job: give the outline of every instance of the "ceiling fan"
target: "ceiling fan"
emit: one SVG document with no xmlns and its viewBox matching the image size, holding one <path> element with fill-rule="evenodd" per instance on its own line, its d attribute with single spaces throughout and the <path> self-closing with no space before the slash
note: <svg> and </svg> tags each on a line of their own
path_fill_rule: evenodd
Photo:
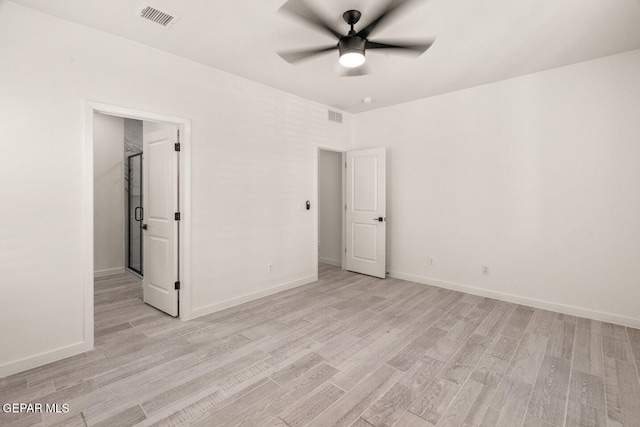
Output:
<svg viewBox="0 0 640 427">
<path fill-rule="evenodd" d="M 388 20 L 402 8 L 415 0 L 391 0 L 373 20 L 363 28 L 356 32 L 355 27 L 362 15 L 359 10 L 348 10 L 343 13 L 343 20 L 351 27 L 346 36 L 335 29 L 320 15 L 303 0 L 289 0 L 279 10 L 288 13 L 310 25 L 338 39 L 337 44 L 294 51 L 277 52 L 284 60 L 292 64 L 335 50 L 339 51 L 339 63 L 350 70 L 345 75 L 360 75 L 365 74 L 365 70 L 359 70 L 366 60 L 365 53 L 367 49 L 383 49 L 390 52 L 420 55 L 426 51 L 433 43 L 434 39 L 408 43 L 402 43 L 387 41 L 373 41 L 368 39 L 371 33 L 381 24 Z"/>
</svg>

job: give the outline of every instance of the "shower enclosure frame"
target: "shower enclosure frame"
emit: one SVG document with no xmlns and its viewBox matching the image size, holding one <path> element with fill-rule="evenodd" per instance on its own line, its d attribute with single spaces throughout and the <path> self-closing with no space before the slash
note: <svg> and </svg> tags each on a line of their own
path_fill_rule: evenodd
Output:
<svg viewBox="0 0 640 427">
<path fill-rule="evenodd" d="M 127 204 L 127 268 L 138 275 L 143 276 L 144 272 L 143 255 L 143 234 L 142 223 L 144 216 L 144 211 L 142 206 L 143 202 L 143 173 L 142 152 L 127 156 L 128 185 Z M 132 171 L 131 162 L 134 157 L 140 157 L 139 166 L 139 176 L 138 180 L 140 185 L 140 197 L 139 206 L 134 207 L 134 217 L 133 222 L 131 217 L 132 207 Z M 134 233 L 136 233 L 139 240 L 139 269 L 132 265 L 131 261 L 132 257 L 132 248 L 131 241 Z M 134 227 L 131 225 L 137 225 Z"/>
</svg>

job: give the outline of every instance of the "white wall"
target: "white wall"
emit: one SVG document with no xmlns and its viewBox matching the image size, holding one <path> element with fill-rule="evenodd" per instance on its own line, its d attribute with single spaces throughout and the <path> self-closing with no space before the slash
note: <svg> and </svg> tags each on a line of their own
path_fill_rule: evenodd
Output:
<svg viewBox="0 0 640 427">
<path fill-rule="evenodd" d="M 95 113 L 93 121 L 94 147 L 94 271 L 97 276 L 115 273 L 123 272 L 125 264 L 124 177 L 124 118 Z"/>
<path fill-rule="evenodd" d="M 1 253 L 0 335 L 3 341 L 0 356 L 0 376 L 85 350 L 83 323 L 83 263 L 93 263 L 84 251 L 83 182 L 87 144 L 84 134 L 86 100 L 191 119 L 191 159 L 192 283 L 184 283 L 190 295 L 192 316 L 200 315 L 252 297 L 312 280 L 316 274 L 315 213 L 301 208 L 306 199 L 316 205 L 316 146 L 346 149 L 351 142 L 351 115 L 343 114 L 344 125 L 327 121 L 327 107 L 133 42 L 35 12 L 11 2 L 0 2 L 0 121 L 0 156 L 6 160 L 0 170 L 0 200 L 12 209 L 4 211 L 0 221 Z M 268 263 L 274 264 L 272 273 L 266 272 Z"/>
<path fill-rule="evenodd" d="M 325 150 L 319 150 L 318 165 L 318 184 L 319 202 L 318 209 L 319 237 L 319 261 L 333 265 L 342 266 L 343 243 L 342 238 L 342 215 L 343 211 L 342 204 L 342 153 Z"/>
<path fill-rule="evenodd" d="M 388 229 L 391 271 L 394 276 L 435 284 L 639 327 L 640 323 L 640 101 L 640 51 L 635 51 L 357 115 L 355 121 L 356 147 L 387 146 L 388 150 Z M 482 264 L 491 268 L 488 277 L 481 274 Z M 429 257 L 434 257 L 434 266 L 426 264 Z"/>
</svg>

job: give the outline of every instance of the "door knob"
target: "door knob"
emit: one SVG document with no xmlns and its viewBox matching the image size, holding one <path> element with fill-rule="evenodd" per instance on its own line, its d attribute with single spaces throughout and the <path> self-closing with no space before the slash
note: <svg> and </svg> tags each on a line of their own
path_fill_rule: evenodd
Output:
<svg viewBox="0 0 640 427">
<path fill-rule="evenodd" d="M 377 217 L 379 218 L 374 218 L 374 222 L 375 221 L 383 222 L 386 221 L 386 218 L 382 217 Z"/>
<path fill-rule="evenodd" d="M 143 230 L 147 230 L 147 224 L 142 224 L 141 227 Z"/>
</svg>

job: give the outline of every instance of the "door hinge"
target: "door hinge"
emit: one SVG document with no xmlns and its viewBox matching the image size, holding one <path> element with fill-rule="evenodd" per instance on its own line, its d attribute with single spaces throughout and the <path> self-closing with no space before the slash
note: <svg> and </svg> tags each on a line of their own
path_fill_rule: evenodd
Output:
<svg viewBox="0 0 640 427">
<path fill-rule="evenodd" d="M 180 221 L 181 220 L 181 216 L 180 212 L 176 212 L 174 215 L 174 219 L 177 221 Z"/>
<path fill-rule="evenodd" d="M 180 288 L 180 281 L 176 281 L 175 284 L 175 290 L 179 290 Z"/>
<path fill-rule="evenodd" d="M 174 148 L 176 152 L 180 152 L 181 150 L 181 144 L 179 143 L 175 143 L 174 146 Z"/>
<path fill-rule="evenodd" d="M 345 253 L 347 253 L 347 248 L 345 246 Z"/>
</svg>

